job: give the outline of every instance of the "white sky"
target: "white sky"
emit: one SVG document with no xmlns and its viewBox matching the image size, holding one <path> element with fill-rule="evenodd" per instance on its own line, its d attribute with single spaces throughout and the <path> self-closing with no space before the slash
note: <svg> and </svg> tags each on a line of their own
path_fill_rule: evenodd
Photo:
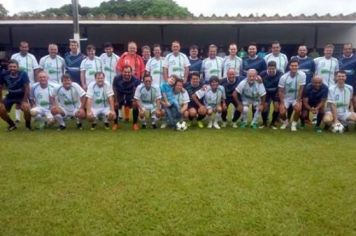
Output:
<svg viewBox="0 0 356 236">
<path fill-rule="evenodd" d="M 356 0 L 290 0 L 287 5 L 284 1 L 249 0 L 175 0 L 180 5 L 186 7 L 195 15 L 200 15 L 201 13 L 208 16 L 214 14 L 219 16 L 227 14 L 234 16 L 239 13 L 242 15 L 257 14 L 261 15 L 265 13 L 267 15 L 273 15 L 277 13 L 281 15 L 286 15 L 290 13 L 293 15 L 298 15 L 303 13 L 309 15 L 316 13 L 320 15 L 329 13 L 333 15 L 342 13 L 345 14 L 350 14 L 356 11 Z M 59 7 L 65 4 L 71 3 L 71 0 L 0 0 L 4 7 L 9 11 L 11 15 L 23 11 L 40 11 L 52 7 Z M 105 0 L 79 0 L 79 3 L 83 6 L 97 6 Z"/>
</svg>

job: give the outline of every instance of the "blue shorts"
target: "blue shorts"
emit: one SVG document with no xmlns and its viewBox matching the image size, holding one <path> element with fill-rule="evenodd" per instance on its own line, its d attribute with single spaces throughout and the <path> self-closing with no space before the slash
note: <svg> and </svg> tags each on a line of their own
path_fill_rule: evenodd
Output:
<svg viewBox="0 0 356 236">
<path fill-rule="evenodd" d="M 7 111 L 8 112 L 10 112 L 12 107 L 15 103 L 17 105 L 21 105 L 21 104 L 23 100 L 23 98 L 8 98 L 6 97 L 3 101 L 4 104 Z"/>
<path fill-rule="evenodd" d="M 266 94 L 266 98 L 265 100 L 267 104 L 270 104 L 271 101 L 275 102 L 279 102 L 278 92 L 276 92 L 278 91 L 274 92 L 270 93 L 272 92 L 267 92 Z"/>
</svg>

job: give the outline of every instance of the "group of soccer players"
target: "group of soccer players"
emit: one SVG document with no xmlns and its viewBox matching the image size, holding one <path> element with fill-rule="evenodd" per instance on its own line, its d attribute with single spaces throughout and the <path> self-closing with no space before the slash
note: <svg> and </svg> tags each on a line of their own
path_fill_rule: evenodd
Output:
<svg viewBox="0 0 356 236">
<path fill-rule="evenodd" d="M 98 121 L 103 121 L 105 128 L 115 130 L 119 128 L 119 120 L 124 119 L 128 121 L 132 110 L 133 129 L 147 128 L 149 119 L 153 128 L 157 128 L 159 119 L 161 128 L 169 127 L 175 129 L 177 121 L 185 120 L 190 126 L 196 120 L 197 127 L 219 128 L 228 126 L 228 113 L 231 112 L 231 126 L 244 128 L 248 126 L 254 129 L 268 127 L 276 130 L 280 122 L 280 129 L 285 129 L 290 126 L 291 131 L 296 131 L 300 120 L 300 128 L 310 121 L 309 116 L 315 121 L 314 127 L 317 132 L 322 132 L 321 123 L 327 130 L 332 124 L 341 123 L 346 127 L 356 121 L 356 97 L 355 93 L 356 79 L 356 57 L 351 44 L 344 44 L 342 57 L 338 59 L 333 57 L 334 46 L 330 44 L 325 45 L 323 57 L 313 58 L 307 56 L 307 48 L 304 44 L 298 47 L 297 55 L 288 60 L 287 56 L 281 52 L 281 47 L 278 41 L 272 43 L 271 52 L 263 57 L 257 56 L 257 45 L 253 43 L 249 44 L 247 49 L 248 57 L 242 58 L 237 57 L 238 47 L 233 43 L 229 45 L 229 54 L 223 58 L 217 55 L 217 48 L 214 44 L 209 46 L 207 59 L 198 58 L 198 46 L 190 46 L 189 57 L 180 51 L 182 45 L 177 41 L 172 42 L 171 48 L 172 52 L 163 57 L 160 45 L 154 45 L 151 58 L 151 48 L 147 45 L 142 48 L 142 56 L 137 54 L 137 45 L 134 41 L 128 43 L 127 51 L 120 56 L 116 55 L 112 43 L 105 43 L 104 52 L 100 57 L 96 57 L 96 48 L 92 45 L 87 46 L 85 55 L 78 52 L 78 42 L 70 41 L 70 51 L 64 57 L 58 56 L 58 47 L 54 43 L 48 46 L 48 55 L 41 58 L 38 65 L 36 58 L 29 51 L 29 44 L 24 41 L 20 43 L 20 52 L 12 55 L 8 68 L 0 77 L 0 117 L 7 122 L 9 131 L 16 130 L 16 122 L 21 119 L 21 109 L 24 115 L 26 129 L 32 130 L 31 119 L 39 130 L 56 123 L 59 130 L 64 130 L 68 119 L 75 119 L 79 130 L 83 128 L 83 120 L 90 122 L 92 130 L 96 129 Z M 16 110 L 16 121 L 12 120 L 9 113 L 15 104 Z M 8 91 L 4 99 L 2 93 L 4 88 Z M 250 109 L 252 114 L 251 122 L 248 117 Z"/>
</svg>

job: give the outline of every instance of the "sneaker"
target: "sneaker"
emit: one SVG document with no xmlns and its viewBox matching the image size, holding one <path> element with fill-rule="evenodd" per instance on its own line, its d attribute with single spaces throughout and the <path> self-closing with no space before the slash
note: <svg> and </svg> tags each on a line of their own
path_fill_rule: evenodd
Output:
<svg viewBox="0 0 356 236">
<path fill-rule="evenodd" d="M 213 126 L 215 129 L 221 129 L 217 121 L 214 121 Z"/>
<path fill-rule="evenodd" d="M 60 125 L 57 130 L 57 131 L 61 131 L 66 129 L 66 126 Z"/>
<path fill-rule="evenodd" d="M 142 129 L 146 129 L 147 127 L 147 125 L 146 124 L 142 124 L 141 127 Z"/>
<path fill-rule="evenodd" d="M 276 130 L 278 129 L 276 125 L 275 124 L 271 124 L 270 127 L 271 129 Z"/>
<path fill-rule="evenodd" d="M 293 121 L 291 125 L 291 131 L 293 132 L 297 131 L 297 122 L 295 122 Z"/>
<path fill-rule="evenodd" d="M 7 130 L 8 131 L 10 132 L 13 131 L 17 129 L 16 125 L 12 125 L 8 127 Z"/>
<path fill-rule="evenodd" d="M 237 122 L 233 122 L 232 124 L 232 128 L 238 128 L 238 126 Z"/>
<path fill-rule="evenodd" d="M 213 125 L 213 121 L 209 121 L 207 128 L 211 129 Z"/>
<path fill-rule="evenodd" d="M 247 124 L 245 123 L 247 122 L 241 122 L 240 124 L 240 128 L 245 128 Z"/>
<path fill-rule="evenodd" d="M 104 128 L 107 130 L 111 129 L 110 128 L 110 124 L 106 122 L 104 124 Z"/>
<path fill-rule="evenodd" d="M 202 121 L 200 120 L 196 122 L 198 123 L 197 124 L 199 128 L 204 128 L 204 125 Z"/>
<path fill-rule="evenodd" d="M 157 126 L 154 122 L 152 125 L 152 129 L 157 129 Z"/>
<path fill-rule="evenodd" d="M 288 124 L 288 120 L 284 121 L 283 120 L 281 127 L 279 128 L 283 130 L 287 128 L 289 123 Z"/>
<path fill-rule="evenodd" d="M 77 123 L 76 126 L 77 129 L 82 130 L 82 123 Z"/>
<path fill-rule="evenodd" d="M 319 127 L 315 127 L 315 132 L 318 133 L 322 133 L 322 129 Z"/>
<path fill-rule="evenodd" d="M 259 126 L 259 129 L 262 129 L 266 127 L 268 125 L 265 124 L 263 124 Z"/>
<path fill-rule="evenodd" d="M 134 131 L 138 131 L 139 129 L 139 125 L 136 123 L 137 124 L 133 124 L 132 128 Z"/>
<path fill-rule="evenodd" d="M 89 130 L 94 131 L 96 128 L 97 124 L 95 123 L 94 122 L 91 126 L 91 129 Z"/>
<path fill-rule="evenodd" d="M 258 127 L 259 126 L 255 123 L 251 123 L 250 127 L 253 129 L 257 129 Z"/>
<path fill-rule="evenodd" d="M 160 127 L 161 129 L 165 129 L 167 127 L 167 123 L 165 122 L 163 122 Z"/>
<path fill-rule="evenodd" d="M 225 121 L 223 121 L 221 125 L 222 128 L 226 128 L 227 126 L 227 122 Z"/>
</svg>

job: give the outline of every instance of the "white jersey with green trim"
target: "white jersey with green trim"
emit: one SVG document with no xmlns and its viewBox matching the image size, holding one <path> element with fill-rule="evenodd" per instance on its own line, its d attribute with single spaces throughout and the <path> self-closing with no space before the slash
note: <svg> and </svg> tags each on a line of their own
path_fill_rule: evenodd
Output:
<svg viewBox="0 0 356 236">
<path fill-rule="evenodd" d="M 263 83 L 258 83 L 257 81 L 253 81 L 253 83 L 249 83 L 247 78 L 242 81 L 239 84 L 235 89 L 240 95 L 243 103 L 258 103 L 261 101 L 261 97 L 263 97 L 266 93 L 266 91 Z"/>
<path fill-rule="evenodd" d="M 264 58 L 267 66 L 269 61 L 275 61 L 276 63 L 276 68 L 284 73 L 285 73 L 288 63 L 288 59 L 286 55 L 282 53 L 279 53 L 277 56 L 272 53 L 268 53 Z"/>
<path fill-rule="evenodd" d="M 110 56 L 107 55 L 107 53 L 102 53 L 104 54 L 101 54 L 100 58 L 102 65 L 103 71 L 105 75 L 105 80 L 111 85 L 112 85 L 114 77 L 117 75 L 116 70 L 116 66 L 118 62 L 120 57 L 114 53 Z"/>
<path fill-rule="evenodd" d="M 185 104 L 190 102 L 190 100 L 188 92 L 184 89 L 182 90 L 184 91 L 177 93 L 174 92 L 175 99 L 176 99 L 179 106 L 181 106 Z"/>
<path fill-rule="evenodd" d="M 34 102 L 36 107 L 41 107 L 46 109 L 50 109 L 51 107 L 51 97 L 54 97 L 55 91 L 58 87 L 58 85 L 49 82 L 46 88 L 42 88 L 39 83 L 40 82 L 38 82 L 34 84 L 31 89 L 31 93 L 30 97 L 33 102 Z"/>
<path fill-rule="evenodd" d="M 233 69 L 235 70 L 236 74 L 236 76 L 239 76 L 240 74 L 241 69 L 242 65 L 242 59 L 237 56 L 235 56 L 232 58 L 229 56 L 228 56 L 224 58 L 223 65 L 223 78 L 226 78 L 227 76 L 227 71 L 232 68 Z"/>
<path fill-rule="evenodd" d="M 314 59 L 315 67 L 315 74 L 320 76 L 323 78 L 323 82 L 326 86 L 330 87 L 335 85 L 335 75 L 334 77 L 335 72 L 339 70 L 339 64 L 337 59 L 333 57 L 332 57 L 328 59 L 324 57 L 319 57 Z"/>
<path fill-rule="evenodd" d="M 160 87 L 165 81 L 163 77 L 163 69 L 164 59 L 165 58 L 161 57 L 158 59 L 155 57 L 151 58 L 147 62 L 145 70 L 150 73 L 150 74 L 152 78 L 152 86 Z"/>
<path fill-rule="evenodd" d="M 102 72 L 102 64 L 100 58 L 95 56 L 94 59 L 89 59 L 91 58 L 87 57 L 81 62 L 80 69 L 81 71 L 85 71 L 85 80 L 87 85 L 91 84 L 90 83 L 95 81 L 95 73 L 98 72 Z"/>
<path fill-rule="evenodd" d="M 38 62 L 33 54 L 28 53 L 24 56 L 23 57 L 20 53 L 16 53 L 11 56 L 11 60 L 12 59 L 16 60 L 19 64 L 19 68 L 22 72 L 23 71 L 27 72 L 30 82 L 31 87 L 35 82 L 34 75 L 34 70 L 39 68 Z"/>
<path fill-rule="evenodd" d="M 144 84 L 140 84 L 136 89 L 135 91 L 134 98 L 144 104 L 151 104 L 155 106 L 156 106 L 156 103 L 157 99 L 161 99 L 161 93 L 159 88 L 155 86 L 151 86 L 148 90 Z"/>
<path fill-rule="evenodd" d="M 45 71 L 47 72 L 48 76 L 50 82 L 55 83 L 59 85 L 61 84 L 61 78 L 64 72 L 65 68 L 65 63 L 64 59 L 60 56 L 56 55 L 55 58 L 50 57 L 50 55 L 43 56 L 40 60 L 39 66 Z"/>
<path fill-rule="evenodd" d="M 103 86 L 99 86 L 95 81 L 89 84 L 88 87 L 86 95 L 86 97 L 92 99 L 92 108 L 96 109 L 109 107 L 110 106 L 108 100 L 109 97 L 114 95 L 114 93 L 112 87 L 106 81 Z"/>
<path fill-rule="evenodd" d="M 299 70 L 298 71 L 294 77 L 291 76 L 290 72 L 288 72 L 281 76 L 278 86 L 280 88 L 284 88 L 284 95 L 286 100 L 293 100 L 297 99 L 298 95 L 298 93 L 300 90 L 300 86 L 304 86 L 306 83 L 306 75 L 303 71 Z"/>
<path fill-rule="evenodd" d="M 214 107 L 217 105 L 221 104 L 222 100 L 225 100 L 226 98 L 225 90 L 223 86 L 219 85 L 215 91 L 214 92 L 209 84 L 208 86 L 204 86 L 199 90 L 195 92 L 195 93 L 199 100 L 203 98 L 203 101 L 205 106 Z"/>
<path fill-rule="evenodd" d="M 331 103 L 336 105 L 337 113 L 340 114 L 344 113 L 349 111 L 350 103 L 350 102 L 353 97 L 353 87 L 347 84 L 344 84 L 344 87 L 340 88 L 340 87 L 336 85 L 329 87 L 328 98 L 326 102 Z"/>
<path fill-rule="evenodd" d="M 201 71 L 203 74 L 204 78 L 203 78 L 205 82 L 208 82 L 211 77 L 213 76 L 217 76 L 220 80 L 222 79 L 223 65 L 223 61 L 224 59 L 220 57 L 216 57 L 214 58 L 207 58 L 203 60 L 202 64 Z"/>
<path fill-rule="evenodd" d="M 179 53 L 178 55 L 174 55 L 174 53 L 170 53 L 165 57 L 163 65 L 164 68 L 168 68 L 168 76 L 175 75 L 179 77 L 180 79 L 184 79 L 185 67 L 189 67 L 190 65 L 190 63 L 187 56 L 184 54 L 180 52 Z"/>
<path fill-rule="evenodd" d="M 71 86 L 67 89 L 62 86 L 64 85 L 61 85 L 55 90 L 54 95 L 57 99 L 59 106 L 67 110 L 68 111 L 75 111 L 75 110 L 80 108 L 81 104 L 81 97 L 82 97 L 86 94 L 84 90 L 80 87 L 80 85 L 74 82 L 72 82 Z"/>
</svg>

